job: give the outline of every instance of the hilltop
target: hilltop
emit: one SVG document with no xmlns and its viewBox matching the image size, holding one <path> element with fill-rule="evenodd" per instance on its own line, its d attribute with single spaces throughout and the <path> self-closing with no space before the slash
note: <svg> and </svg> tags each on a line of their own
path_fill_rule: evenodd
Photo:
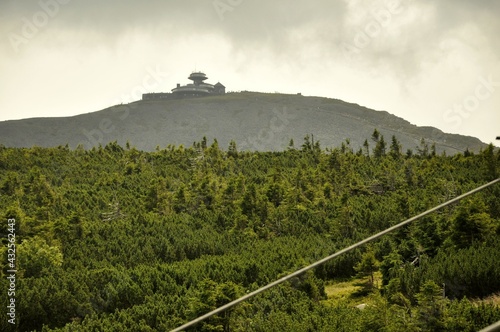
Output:
<svg viewBox="0 0 500 332">
<path fill-rule="evenodd" d="M 273 151 L 286 149 L 291 139 L 300 147 L 306 135 L 312 134 L 315 141 L 319 140 L 322 147 L 338 146 L 347 140 L 354 149 L 360 148 L 366 138 L 370 138 L 376 127 L 389 143 L 393 134 L 401 143 L 404 151 L 417 148 L 422 138 L 430 145 L 435 142 L 437 151 L 453 154 L 467 150 L 476 151 L 487 146 L 477 138 L 445 133 L 433 127 L 418 127 L 403 119 L 384 111 L 376 111 L 359 105 L 338 100 L 320 97 L 308 97 L 300 95 L 272 94 L 252 92 L 239 92 L 200 98 L 161 100 L 143 100 L 124 105 L 117 105 L 95 112 L 71 117 L 51 118 L 36 118 L 0 122 L 0 144 L 9 147 L 29 147 L 33 146 L 50 147 L 68 144 L 73 149 L 80 144 L 87 148 L 116 141 L 121 145 L 128 143 L 142 150 L 152 151 L 158 146 L 162 148 L 170 144 L 189 146 L 205 137 L 210 141 L 217 139 L 220 146 L 226 148 L 233 139 L 239 150 Z"/>
</svg>

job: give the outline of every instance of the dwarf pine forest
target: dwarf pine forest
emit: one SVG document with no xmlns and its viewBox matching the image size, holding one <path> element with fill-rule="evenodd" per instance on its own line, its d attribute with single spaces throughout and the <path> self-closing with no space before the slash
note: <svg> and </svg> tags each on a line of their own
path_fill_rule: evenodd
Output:
<svg viewBox="0 0 500 332">
<path fill-rule="evenodd" d="M 15 220 L 16 254 L 16 324 L 12 327 L 4 313 L 0 326 L 1 331 L 168 331 L 354 243 L 499 177 L 500 173 L 500 152 L 492 144 L 479 151 L 448 155 L 436 153 L 435 147 L 423 140 L 413 149 L 403 152 L 396 136 L 386 140 L 375 129 L 362 148 L 353 150 L 348 139 L 339 147 L 323 147 L 308 135 L 299 143 L 291 141 L 287 150 L 275 152 L 239 151 L 234 140 L 227 148 L 205 138 L 189 147 L 170 145 L 149 153 L 115 142 L 90 149 L 62 146 L 50 148 L 11 148 L 0 145 L 0 190 L 2 275 L 0 279 L 1 290 L 9 289 L 7 248 L 8 220 Z M 196 325 L 188 331 L 476 331 L 500 320 L 500 184 L 496 184 L 296 277 Z M 4 309 L 9 300 L 6 290 L 0 296 Z"/>
</svg>

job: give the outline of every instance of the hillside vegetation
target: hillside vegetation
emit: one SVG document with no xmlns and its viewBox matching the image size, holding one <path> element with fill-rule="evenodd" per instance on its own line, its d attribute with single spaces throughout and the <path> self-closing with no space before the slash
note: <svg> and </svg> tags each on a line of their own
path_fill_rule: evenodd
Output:
<svg viewBox="0 0 500 332">
<path fill-rule="evenodd" d="M 55 118 L 38 118 L 0 122 L 0 143 L 8 147 L 54 147 L 67 144 L 73 149 L 79 145 L 88 149 L 116 141 L 123 146 L 128 142 L 140 150 L 154 152 L 157 146 L 176 145 L 192 146 L 193 141 L 205 136 L 210 141 L 216 138 L 221 145 L 226 148 L 232 139 L 237 143 L 240 151 L 283 151 L 291 139 L 300 142 L 305 135 L 314 133 L 314 139 L 321 141 L 324 147 L 336 147 L 349 138 L 352 147 L 357 150 L 376 127 L 386 138 L 396 135 L 404 150 L 415 149 L 422 137 L 430 144 L 435 143 L 437 153 L 445 152 L 449 154 L 462 153 L 467 150 L 476 152 L 488 146 L 476 138 L 453 134 L 446 134 L 438 129 L 430 127 L 418 127 L 403 119 L 383 111 L 376 111 L 354 104 L 333 99 L 292 95 L 243 92 L 210 97 L 169 100 L 148 100 L 110 107 L 100 111 L 71 117 Z"/>
<path fill-rule="evenodd" d="M 362 149 L 352 149 L 348 141 L 333 149 L 325 149 L 308 137 L 280 152 L 240 152 L 234 141 L 222 150 L 217 141 L 202 140 L 190 147 L 170 146 L 149 153 L 114 142 L 91 150 L 60 148 L 0 148 L 0 195 L 3 268 L 0 289 L 8 289 L 6 250 L 7 219 L 15 218 L 18 250 L 17 303 L 18 331 L 167 331 L 312 262 L 500 176 L 500 153 L 490 146 L 477 153 L 441 155 L 423 141 L 417 149 L 403 153 L 397 137 L 385 138 L 376 130 Z M 496 185 L 443 209 L 352 253 L 346 254 L 196 326 L 194 331 L 474 331 L 500 320 L 500 308 L 493 301 L 481 301 L 500 293 L 500 185 Z M 9 299 L 3 290 L 0 296 L 3 309 Z M 0 330 L 12 327 L 2 318 Z M 365 303 L 364 310 L 355 306 Z"/>
</svg>

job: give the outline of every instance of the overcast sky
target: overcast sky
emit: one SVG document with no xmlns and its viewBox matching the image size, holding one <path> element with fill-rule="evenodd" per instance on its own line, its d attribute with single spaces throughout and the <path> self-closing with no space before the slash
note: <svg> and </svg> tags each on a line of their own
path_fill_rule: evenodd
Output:
<svg viewBox="0 0 500 332">
<path fill-rule="evenodd" d="M 140 99 L 142 92 L 168 92 L 178 83 L 185 84 L 190 73 L 195 70 L 205 71 L 211 83 L 222 82 L 229 91 L 246 90 L 268 92 L 298 93 L 339 99 L 397 115 L 417 125 L 434 126 L 446 132 L 475 136 L 487 143 L 494 142 L 500 131 L 500 1 L 492 0 L 316 0 L 178 0 L 133 1 L 129 0 L 45 0 L 35 1 L 1 0 L 0 8 L 0 120 L 40 117 L 67 116 L 97 111 L 112 105 Z"/>
</svg>

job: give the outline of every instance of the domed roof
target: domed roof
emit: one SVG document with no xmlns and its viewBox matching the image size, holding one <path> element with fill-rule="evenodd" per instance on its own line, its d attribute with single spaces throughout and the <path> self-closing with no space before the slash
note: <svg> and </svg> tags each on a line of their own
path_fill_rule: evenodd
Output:
<svg viewBox="0 0 500 332">
<path fill-rule="evenodd" d="M 194 72 L 187 78 L 194 81 L 202 81 L 208 79 L 208 78 L 205 73 L 201 72 Z"/>
</svg>

